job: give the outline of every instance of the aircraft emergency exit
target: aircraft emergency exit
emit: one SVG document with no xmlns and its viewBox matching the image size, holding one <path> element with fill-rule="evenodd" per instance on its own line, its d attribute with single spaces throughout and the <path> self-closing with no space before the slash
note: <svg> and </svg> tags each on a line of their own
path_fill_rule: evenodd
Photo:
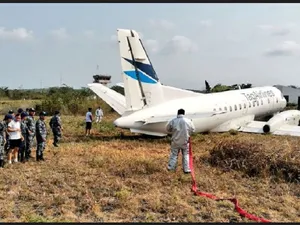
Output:
<svg viewBox="0 0 300 225">
<path fill-rule="evenodd" d="M 232 129 L 243 132 L 264 133 L 269 133 L 281 135 L 285 135 L 300 136 L 300 129 L 299 125 L 300 115 L 300 111 L 296 110 L 291 110 L 280 112 L 286 107 L 286 101 L 279 89 L 269 86 L 227 91 L 218 93 L 203 94 L 168 86 L 162 85 L 155 71 L 148 55 L 138 33 L 134 30 L 118 29 L 117 31 L 122 69 L 122 73 L 125 96 L 101 84 L 97 83 L 88 84 L 88 87 L 122 116 L 114 121 L 114 125 L 118 127 L 131 130 L 131 132 L 157 136 L 163 136 L 167 135 L 166 126 L 167 122 L 175 117 L 179 108 L 183 108 L 187 112 L 185 116 L 193 121 L 197 132 L 225 132 Z M 268 122 L 255 121 L 255 117 L 273 115 L 273 116 Z"/>
</svg>

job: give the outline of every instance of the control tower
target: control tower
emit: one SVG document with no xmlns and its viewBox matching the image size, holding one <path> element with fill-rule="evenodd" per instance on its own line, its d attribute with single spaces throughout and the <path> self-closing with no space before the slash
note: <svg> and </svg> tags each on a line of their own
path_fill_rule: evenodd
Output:
<svg viewBox="0 0 300 225">
<path fill-rule="evenodd" d="M 106 86 L 107 86 L 108 83 L 111 83 L 111 76 L 109 75 L 98 74 L 94 74 L 93 76 L 94 80 L 93 83 L 100 83 Z"/>
</svg>

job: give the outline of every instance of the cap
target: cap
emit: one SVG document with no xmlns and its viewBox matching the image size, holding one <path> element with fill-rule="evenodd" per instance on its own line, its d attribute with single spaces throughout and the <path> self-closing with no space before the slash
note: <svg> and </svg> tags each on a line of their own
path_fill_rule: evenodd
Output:
<svg viewBox="0 0 300 225">
<path fill-rule="evenodd" d="M 6 114 L 4 120 L 11 119 L 13 119 L 13 116 L 10 114 Z"/>
<path fill-rule="evenodd" d="M 8 112 L 9 114 L 13 114 L 14 113 L 13 110 L 9 110 Z"/>
<path fill-rule="evenodd" d="M 21 114 L 21 118 L 24 118 L 25 117 L 29 115 L 25 112 L 22 112 Z"/>
<path fill-rule="evenodd" d="M 23 113 L 21 112 L 25 111 L 21 108 L 19 108 L 17 112 L 19 113 Z"/>
<path fill-rule="evenodd" d="M 47 113 L 43 111 L 42 110 L 39 114 L 39 116 L 46 116 Z"/>
<path fill-rule="evenodd" d="M 29 108 L 29 112 L 35 112 L 35 109 L 33 108 Z"/>
<path fill-rule="evenodd" d="M 60 112 L 56 110 L 54 113 L 56 115 L 60 113 Z"/>
</svg>

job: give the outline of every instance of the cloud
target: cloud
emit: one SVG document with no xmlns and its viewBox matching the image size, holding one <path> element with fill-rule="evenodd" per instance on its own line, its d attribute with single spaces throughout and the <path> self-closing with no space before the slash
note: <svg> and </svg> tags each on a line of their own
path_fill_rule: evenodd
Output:
<svg viewBox="0 0 300 225">
<path fill-rule="evenodd" d="M 147 52 L 148 51 L 153 53 L 157 53 L 159 50 L 159 42 L 157 40 L 149 39 L 147 40 L 145 40 L 144 44 Z"/>
<path fill-rule="evenodd" d="M 189 53 L 196 52 L 198 51 L 198 47 L 196 43 L 195 43 L 190 39 L 184 36 L 175 35 L 170 41 L 168 41 L 160 51 L 160 53 L 165 54 L 170 54 Z"/>
<path fill-rule="evenodd" d="M 200 25 L 203 26 L 208 27 L 212 26 L 212 21 L 210 20 L 202 20 L 201 22 L 200 20 Z"/>
<path fill-rule="evenodd" d="M 149 23 L 153 28 L 165 30 L 171 30 L 175 28 L 175 24 L 171 22 L 164 19 L 151 19 L 150 18 Z"/>
<path fill-rule="evenodd" d="M 284 26 L 277 26 L 265 24 L 263 25 L 258 25 L 258 29 L 259 27 L 260 29 L 268 32 L 272 35 L 277 36 L 282 36 L 286 35 L 290 33 L 292 29 L 293 28 L 297 25 L 293 23 L 289 23 Z"/>
<path fill-rule="evenodd" d="M 33 32 L 32 30 L 28 30 L 25 28 L 17 28 L 10 30 L 9 30 L 4 27 L 0 27 L 0 39 L 10 40 L 19 41 L 28 40 L 33 39 Z"/>
<path fill-rule="evenodd" d="M 267 50 L 265 53 L 266 56 L 274 57 L 275 56 L 290 56 L 295 55 L 300 53 L 300 44 L 299 44 L 294 41 L 285 41 L 280 45 L 279 45 L 273 49 Z"/>
<path fill-rule="evenodd" d="M 61 40 L 67 39 L 69 38 L 69 34 L 67 32 L 65 28 L 58 28 L 60 29 L 52 30 L 51 29 L 50 33 L 52 36 L 53 37 L 56 39 Z"/>
</svg>

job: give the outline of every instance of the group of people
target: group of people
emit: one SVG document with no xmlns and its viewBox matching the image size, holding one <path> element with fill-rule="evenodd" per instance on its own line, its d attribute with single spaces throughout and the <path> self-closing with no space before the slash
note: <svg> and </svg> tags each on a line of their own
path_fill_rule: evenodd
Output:
<svg viewBox="0 0 300 225">
<path fill-rule="evenodd" d="M 43 155 L 46 144 L 47 130 L 45 120 L 46 112 L 43 111 L 39 113 L 39 119 L 35 121 L 35 108 L 29 108 L 24 111 L 20 108 L 16 114 L 11 110 L 5 115 L 4 120 L 0 122 L 0 167 L 4 167 L 4 157 L 7 153 L 7 163 L 10 164 L 18 162 L 25 162 L 32 158 L 31 151 L 32 146 L 35 136 L 37 145 L 36 154 L 36 161 L 44 161 L 44 157 Z M 179 109 L 177 113 L 177 117 L 168 122 L 166 128 L 167 132 L 172 134 L 171 143 L 171 152 L 168 165 L 168 170 L 176 170 L 177 162 L 179 152 L 182 151 L 182 161 L 184 173 L 190 173 L 191 171 L 189 163 L 189 153 L 190 135 L 195 131 L 195 127 L 193 123 L 190 119 L 184 117 L 185 113 L 185 109 Z M 62 126 L 59 111 L 55 111 L 54 115 L 51 119 L 49 123 L 53 133 L 54 138 L 53 145 L 57 148 L 61 136 Z M 86 123 L 86 136 L 90 135 L 90 131 L 92 127 L 93 116 L 92 113 L 92 108 L 88 108 L 85 119 Z M 101 122 L 103 115 L 103 111 L 99 106 L 95 112 L 96 118 L 96 123 Z"/>
<path fill-rule="evenodd" d="M 35 138 L 36 140 L 37 147 L 36 152 L 36 161 L 45 161 L 43 154 L 46 146 L 47 130 L 46 126 L 45 121 L 46 112 L 42 111 L 39 114 L 39 119 L 35 120 L 35 108 L 29 108 L 25 110 L 19 108 L 16 114 L 11 110 L 5 115 L 4 119 L 0 123 L 0 167 L 4 167 L 4 158 L 7 154 L 7 163 L 10 164 L 20 162 L 24 163 L 31 158 L 35 158 L 31 155 L 31 151 L 33 144 Z M 51 119 L 49 124 L 52 130 L 54 136 L 54 140 L 53 145 L 58 148 L 58 143 L 61 137 L 61 132 L 62 128 L 61 121 L 59 115 L 59 111 L 55 111 L 55 115 Z"/>
</svg>

